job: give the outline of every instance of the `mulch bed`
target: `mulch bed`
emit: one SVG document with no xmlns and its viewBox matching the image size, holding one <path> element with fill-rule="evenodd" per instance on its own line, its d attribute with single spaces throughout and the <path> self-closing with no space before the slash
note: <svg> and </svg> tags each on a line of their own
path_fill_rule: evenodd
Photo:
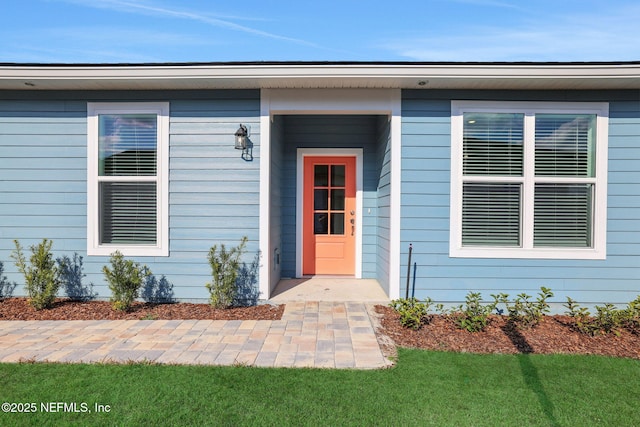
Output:
<svg viewBox="0 0 640 427">
<path fill-rule="evenodd" d="M 188 320 L 192 319 L 207 320 L 280 320 L 284 309 L 284 305 L 274 306 L 267 304 L 248 307 L 240 307 L 225 309 L 215 309 L 207 304 L 181 303 L 163 304 L 155 304 L 135 302 L 129 312 L 116 311 L 111 307 L 111 303 L 106 301 L 74 301 L 66 299 L 57 299 L 51 309 L 37 310 L 28 305 L 26 298 L 8 298 L 0 302 L 0 320 L 139 320 L 143 319 L 162 320 Z"/>
<path fill-rule="evenodd" d="M 382 332 L 391 338 L 398 346 L 434 350 L 458 352 L 515 354 L 521 353 L 532 354 L 589 354 L 640 359 L 640 337 L 626 330 L 620 331 L 619 337 L 612 333 L 605 335 L 591 336 L 572 330 L 572 320 L 569 316 L 545 316 L 539 325 L 526 329 L 520 328 L 509 322 L 507 316 L 491 316 L 490 324 L 484 331 L 472 333 L 458 328 L 451 321 L 440 315 L 433 315 L 428 323 L 418 330 L 414 330 L 402 327 L 399 321 L 399 315 L 390 307 L 378 305 L 375 310 L 382 316 L 381 322 Z"/>
</svg>

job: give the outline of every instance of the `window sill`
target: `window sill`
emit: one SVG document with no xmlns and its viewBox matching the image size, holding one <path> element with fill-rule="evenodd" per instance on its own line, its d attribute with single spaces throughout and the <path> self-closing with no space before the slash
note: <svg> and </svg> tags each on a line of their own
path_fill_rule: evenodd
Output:
<svg viewBox="0 0 640 427">
<path fill-rule="evenodd" d="M 169 252 L 168 248 L 162 248 L 157 246 L 135 245 L 130 246 L 126 245 L 103 245 L 98 247 L 88 248 L 87 253 L 88 256 L 109 256 L 116 251 L 118 251 L 124 256 L 155 257 L 169 257 Z"/>
<path fill-rule="evenodd" d="M 451 247 L 448 255 L 453 258 L 502 258 L 525 259 L 569 259 L 602 260 L 606 260 L 606 251 L 593 248 L 537 248 L 533 249 L 496 247 Z"/>
</svg>

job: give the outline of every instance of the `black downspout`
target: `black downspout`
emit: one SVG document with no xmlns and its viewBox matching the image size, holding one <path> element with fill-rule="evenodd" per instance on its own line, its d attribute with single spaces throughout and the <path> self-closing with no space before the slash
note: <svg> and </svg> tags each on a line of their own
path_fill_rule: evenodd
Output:
<svg viewBox="0 0 640 427">
<path fill-rule="evenodd" d="M 410 244 L 409 247 L 408 259 L 407 272 L 406 293 L 406 295 L 405 299 L 409 299 L 409 287 L 411 271 L 411 267 L 412 249 L 412 244 Z"/>
</svg>

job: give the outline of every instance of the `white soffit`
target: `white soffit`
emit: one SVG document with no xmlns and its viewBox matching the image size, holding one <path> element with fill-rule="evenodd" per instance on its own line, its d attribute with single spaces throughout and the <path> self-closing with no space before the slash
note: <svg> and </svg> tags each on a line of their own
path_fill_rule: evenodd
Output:
<svg viewBox="0 0 640 427">
<path fill-rule="evenodd" d="M 35 64 L 0 64 L 0 90 L 97 90 L 138 89 L 142 90 L 163 89 L 222 89 L 341 88 L 445 89 L 566 89 L 640 89 L 640 63 L 506 63 L 487 64 L 465 63 L 441 64 L 396 63 L 244 63 L 117 65 L 57 65 Z"/>
</svg>

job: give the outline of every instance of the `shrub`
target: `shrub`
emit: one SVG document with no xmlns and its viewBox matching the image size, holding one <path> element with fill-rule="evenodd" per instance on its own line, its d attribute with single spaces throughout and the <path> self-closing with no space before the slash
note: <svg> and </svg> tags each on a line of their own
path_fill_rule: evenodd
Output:
<svg viewBox="0 0 640 427">
<path fill-rule="evenodd" d="M 618 309 L 612 304 L 608 303 L 603 306 L 595 306 L 596 310 L 595 316 L 591 316 L 591 314 L 585 307 L 581 307 L 571 298 L 567 297 L 567 302 L 564 306 L 568 309 L 567 314 L 574 319 L 574 323 L 573 327 L 578 331 L 593 336 L 599 334 L 613 333 L 619 335 L 621 327 L 629 327 L 629 321 L 632 317 L 633 310 L 632 308 L 633 302 L 629 304 L 629 308 L 625 309 Z"/>
<path fill-rule="evenodd" d="M 457 327 L 472 332 L 478 332 L 484 330 L 489 322 L 489 316 L 495 309 L 499 301 L 484 305 L 483 306 L 480 293 L 469 292 L 466 296 L 464 305 L 461 305 L 452 310 L 452 318 Z"/>
<path fill-rule="evenodd" d="M 640 295 L 637 298 L 629 303 L 627 309 L 627 316 L 624 320 L 625 326 L 629 331 L 636 334 L 640 334 Z"/>
<path fill-rule="evenodd" d="M 550 307 L 546 300 L 554 296 L 549 288 L 542 287 L 535 302 L 530 300 L 531 296 L 524 293 L 518 295 L 512 304 L 509 303 L 507 294 L 493 295 L 497 302 L 501 302 L 505 304 L 508 312 L 509 319 L 520 326 L 527 327 L 531 327 L 537 325 L 542 319 L 545 313 L 550 312 Z"/>
<path fill-rule="evenodd" d="M 222 243 L 219 249 L 217 245 L 211 247 L 207 257 L 212 271 L 212 282 L 205 285 L 210 294 L 210 304 L 216 308 L 228 308 L 233 305 L 237 295 L 238 287 L 237 281 L 240 265 L 240 259 L 244 252 L 248 239 L 244 235 L 239 245 L 228 250 Z"/>
<path fill-rule="evenodd" d="M 111 303 L 114 309 L 122 311 L 128 311 L 134 301 L 139 295 L 139 291 L 147 277 L 151 276 L 151 272 L 146 265 L 141 265 L 131 260 L 126 260 L 120 252 L 117 251 L 111 254 L 110 262 L 111 268 L 104 266 L 103 271 L 106 280 L 112 293 Z"/>
<path fill-rule="evenodd" d="M 391 301 L 390 305 L 400 316 L 400 322 L 403 327 L 410 328 L 415 330 L 420 329 L 426 318 L 430 307 L 433 301 L 429 298 L 423 302 L 421 302 L 414 297 L 407 299 L 403 298 Z"/>
<path fill-rule="evenodd" d="M 567 308 L 566 314 L 573 319 L 574 323 L 573 328 L 580 332 L 590 334 L 588 335 L 593 335 L 591 326 L 592 322 L 588 309 L 579 305 L 576 301 L 569 297 L 567 297 L 567 303 L 562 305 Z"/>
<path fill-rule="evenodd" d="M 29 304 L 37 310 L 48 308 L 52 306 L 62 281 L 61 282 L 60 272 L 53 257 L 51 250 L 53 242 L 47 239 L 43 239 L 43 241 L 37 245 L 29 246 L 32 253 L 28 263 L 23 253 L 23 249 L 18 240 L 13 240 L 16 248 L 11 255 L 18 269 L 25 276 L 25 287 L 29 296 Z"/>
</svg>

